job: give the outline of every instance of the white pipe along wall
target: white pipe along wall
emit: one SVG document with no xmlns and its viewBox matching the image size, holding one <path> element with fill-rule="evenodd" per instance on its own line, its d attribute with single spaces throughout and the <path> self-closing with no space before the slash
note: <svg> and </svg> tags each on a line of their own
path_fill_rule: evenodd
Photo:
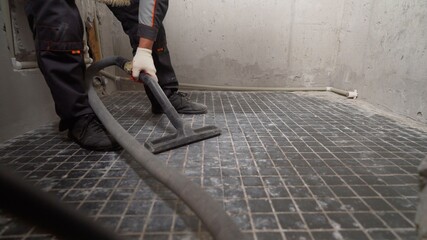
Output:
<svg viewBox="0 0 427 240">
<path fill-rule="evenodd" d="M 171 1 L 165 23 L 168 36 L 168 43 L 179 82 L 189 84 L 240 87 L 320 87 L 331 86 L 343 89 L 358 89 L 360 98 L 422 122 L 427 123 L 427 58 L 426 54 L 427 36 L 427 0 L 295 0 L 277 1 L 234 0 L 230 1 L 186 0 L 184 1 Z M 130 56 L 130 51 L 127 37 L 123 34 L 114 34 L 115 42 L 120 45 L 116 54 Z M 122 32 L 120 25 L 116 24 L 116 33 Z"/>
</svg>

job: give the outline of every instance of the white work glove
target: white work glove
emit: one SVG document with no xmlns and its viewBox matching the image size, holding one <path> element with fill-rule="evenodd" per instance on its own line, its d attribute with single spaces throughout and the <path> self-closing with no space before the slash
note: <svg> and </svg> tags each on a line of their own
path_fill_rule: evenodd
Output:
<svg viewBox="0 0 427 240">
<path fill-rule="evenodd" d="M 138 79 L 141 72 L 142 71 L 148 74 L 154 78 L 156 80 L 157 80 L 156 73 L 156 68 L 155 68 L 152 56 L 152 50 L 144 48 L 137 48 L 137 50 L 132 63 L 132 76 L 136 79 Z"/>
</svg>

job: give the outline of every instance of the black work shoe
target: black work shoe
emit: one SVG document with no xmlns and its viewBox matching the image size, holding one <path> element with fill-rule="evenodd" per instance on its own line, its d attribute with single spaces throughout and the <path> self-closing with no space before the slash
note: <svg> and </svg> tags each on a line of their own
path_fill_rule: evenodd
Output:
<svg viewBox="0 0 427 240">
<path fill-rule="evenodd" d="M 107 131 L 95 114 L 87 114 L 78 118 L 77 120 L 69 130 L 68 133 L 68 137 L 78 144 L 83 148 L 88 150 L 103 151 L 112 151 L 119 150 L 122 148 Z"/>
<path fill-rule="evenodd" d="M 189 94 L 180 92 L 174 92 L 169 98 L 169 100 L 174 107 L 178 113 L 185 114 L 203 114 L 207 113 L 207 106 L 199 103 L 191 102 L 189 98 L 186 96 Z M 164 112 L 163 111 L 160 107 L 156 107 L 152 106 L 152 113 L 156 114 L 160 114 Z"/>
</svg>

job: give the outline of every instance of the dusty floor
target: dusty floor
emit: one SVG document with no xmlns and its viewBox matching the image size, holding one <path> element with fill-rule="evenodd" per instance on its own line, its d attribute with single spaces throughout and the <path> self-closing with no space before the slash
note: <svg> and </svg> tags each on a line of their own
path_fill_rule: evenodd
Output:
<svg viewBox="0 0 427 240">
<path fill-rule="evenodd" d="M 414 220 L 418 194 L 417 166 L 427 154 L 427 137 L 425 126 L 403 122 L 398 118 L 386 117 L 374 109 L 331 93 L 225 92 L 192 92 L 190 98 L 209 105 L 209 114 L 183 117 L 195 126 L 215 124 L 222 129 L 222 136 L 157 155 L 160 160 L 182 172 L 220 201 L 249 239 L 416 239 Z M 114 229 L 126 239 L 209 239 L 209 235 L 192 212 L 170 192 L 144 172 L 135 167 L 130 157 L 124 152 L 91 152 L 83 150 L 56 131 L 56 125 L 49 125 L 18 137 L 0 145 L 0 163 L 14 169 L 28 180 L 95 219 L 101 224 Z M 152 115 L 145 95 L 137 92 L 122 92 L 103 99 L 122 125 L 141 142 L 149 138 L 157 138 L 171 130 L 165 115 Z M 50 239 L 51 237 L 3 214 L 0 218 L 0 239 Z"/>
</svg>

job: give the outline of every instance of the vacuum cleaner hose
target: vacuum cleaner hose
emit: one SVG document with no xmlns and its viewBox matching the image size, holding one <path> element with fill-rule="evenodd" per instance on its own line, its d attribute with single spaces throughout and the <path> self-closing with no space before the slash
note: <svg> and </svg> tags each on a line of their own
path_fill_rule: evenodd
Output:
<svg viewBox="0 0 427 240">
<path fill-rule="evenodd" d="M 215 239 L 222 240 L 227 240 L 244 239 L 243 235 L 236 225 L 225 212 L 222 206 L 211 197 L 200 187 L 178 172 L 178 170 L 171 168 L 162 163 L 158 158 L 145 148 L 116 121 L 103 104 L 97 95 L 91 84 L 94 76 L 101 70 L 107 67 L 115 65 L 123 69 L 127 60 L 120 57 L 108 57 L 91 65 L 87 70 L 86 79 L 88 90 L 90 104 L 98 117 L 110 133 L 123 148 L 130 153 L 139 164 L 148 172 L 172 191 L 184 201 L 195 213 L 198 216 Z"/>
<path fill-rule="evenodd" d="M 41 229 L 53 234 L 60 239 L 71 240 L 79 239 L 84 240 L 102 239 L 105 240 L 120 240 L 119 236 L 110 230 L 100 226 L 78 211 L 71 207 L 63 204 L 58 200 L 47 193 L 28 183 L 19 177 L 10 170 L 0 166 L 0 206 L 5 212 L 17 217 L 21 218 L 24 222 L 33 224 Z"/>
</svg>

